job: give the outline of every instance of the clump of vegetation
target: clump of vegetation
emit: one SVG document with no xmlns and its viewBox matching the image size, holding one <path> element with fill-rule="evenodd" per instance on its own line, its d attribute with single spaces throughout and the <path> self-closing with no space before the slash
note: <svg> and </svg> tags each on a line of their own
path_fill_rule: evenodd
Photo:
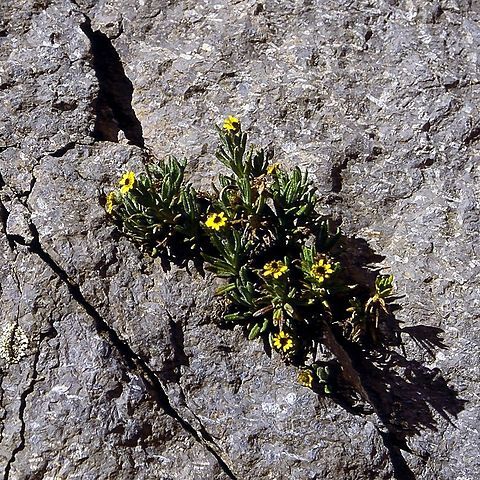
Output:
<svg viewBox="0 0 480 480">
<path fill-rule="evenodd" d="M 382 324 L 389 313 L 388 306 L 393 290 L 393 276 L 378 275 L 372 285 L 355 283 L 342 261 L 343 248 L 340 231 L 331 227 L 329 220 L 319 215 L 316 209 L 318 201 L 315 189 L 307 174 L 296 167 L 288 171 L 275 163 L 263 149 L 248 145 L 248 139 L 237 117 L 228 117 L 221 128 L 217 127 L 220 140 L 216 156 L 229 170 L 228 174 L 220 174 L 213 192 L 197 192 L 185 179 L 185 163 L 170 157 L 163 161 L 147 164 L 144 173 L 126 172 L 119 181 L 119 189 L 107 194 L 105 208 L 122 232 L 149 254 L 185 264 L 189 260 L 201 262 L 225 282 L 215 293 L 225 298 L 227 307 L 222 321 L 229 325 L 241 325 L 250 340 L 263 339 L 267 349 L 273 349 L 289 363 L 299 367 L 298 379 L 301 384 L 318 392 L 329 394 L 338 382 L 332 378 L 332 366 L 342 365 L 341 353 L 343 346 L 349 344 L 374 345 L 381 333 Z"/>
</svg>

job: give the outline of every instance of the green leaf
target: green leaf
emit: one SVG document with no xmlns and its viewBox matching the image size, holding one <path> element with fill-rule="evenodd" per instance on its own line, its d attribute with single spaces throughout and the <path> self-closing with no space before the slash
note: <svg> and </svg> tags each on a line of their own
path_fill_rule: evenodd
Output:
<svg viewBox="0 0 480 480">
<path fill-rule="evenodd" d="M 394 275 L 379 275 L 375 280 L 375 286 L 377 294 L 382 298 L 385 298 L 389 296 L 393 293 L 393 288 Z"/>
<path fill-rule="evenodd" d="M 227 314 L 223 317 L 225 321 L 238 322 L 247 318 L 248 318 L 246 315 L 238 313 L 233 313 L 231 314 Z"/>
<path fill-rule="evenodd" d="M 247 208 L 250 211 L 252 207 L 252 189 L 251 184 L 249 179 L 245 178 L 240 178 L 237 183 L 240 190 L 241 196 L 243 203 Z"/>
<path fill-rule="evenodd" d="M 294 310 L 292 306 L 288 303 L 285 303 L 283 306 L 284 310 L 292 317 L 294 314 Z"/>
<path fill-rule="evenodd" d="M 329 375 L 328 371 L 326 367 L 318 367 L 316 371 L 317 375 L 317 376 L 321 382 L 326 382 L 328 379 Z"/>
<path fill-rule="evenodd" d="M 249 340 L 253 340 L 259 336 L 261 328 L 259 324 L 254 324 L 252 328 L 250 330 L 248 337 Z"/>
<path fill-rule="evenodd" d="M 236 288 L 236 287 L 235 283 L 229 283 L 227 284 L 222 286 L 216 289 L 215 294 L 216 295 L 223 295 L 227 293 Z"/>
<path fill-rule="evenodd" d="M 270 321 L 267 317 L 264 321 L 260 330 L 260 333 L 264 333 L 268 328 Z"/>
<path fill-rule="evenodd" d="M 275 310 L 274 308 L 273 319 L 275 324 L 277 324 L 281 321 L 283 317 L 283 313 L 281 308 L 276 308 Z"/>
<path fill-rule="evenodd" d="M 249 283 L 249 277 L 248 270 L 246 266 L 242 266 L 239 271 L 239 278 L 241 282 L 245 285 Z"/>
</svg>

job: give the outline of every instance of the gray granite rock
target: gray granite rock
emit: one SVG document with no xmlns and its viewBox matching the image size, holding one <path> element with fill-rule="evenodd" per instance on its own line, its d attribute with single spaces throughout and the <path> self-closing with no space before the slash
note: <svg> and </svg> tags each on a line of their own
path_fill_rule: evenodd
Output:
<svg viewBox="0 0 480 480">
<path fill-rule="evenodd" d="M 459 0 L 429 1 L 195 1 L 160 2 L 34 0 L 0 4 L 0 294 L 1 298 L 0 367 L 0 469 L 5 479 L 322 479 L 473 480 L 479 475 L 479 369 L 478 365 L 479 273 L 479 79 L 478 60 L 480 8 L 477 3 Z M 216 323 L 221 307 L 213 296 L 215 278 L 174 268 L 165 272 L 159 262 L 144 257 L 110 225 L 103 209 L 104 196 L 125 169 L 140 170 L 147 154 L 186 156 L 192 182 L 206 190 L 220 169 L 213 155 L 216 137 L 212 125 L 231 112 L 239 115 L 256 143 L 273 146 L 280 162 L 309 169 L 322 196 L 321 211 L 341 220 L 353 247 L 368 246 L 383 257 L 381 267 L 395 274 L 403 343 L 384 370 L 359 364 L 375 406 L 361 414 L 297 385 L 294 370 L 257 343 L 245 341 L 240 330 L 221 330 Z"/>
</svg>

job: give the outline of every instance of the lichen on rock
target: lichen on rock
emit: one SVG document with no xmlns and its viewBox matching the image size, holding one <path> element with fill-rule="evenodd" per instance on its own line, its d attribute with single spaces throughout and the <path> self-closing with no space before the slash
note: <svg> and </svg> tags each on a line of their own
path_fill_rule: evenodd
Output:
<svg viewBox="0 0 480 480">
<path fill-rule="evenodd" d="M 27 355 L 29 345 L 29 341 L 27 336 L 23 329 L 17 323 L 11 323 L 4 326 L 0 327 L 0 358 L 8 365 L 18 363 L 23 357 Z"/>
</svg>

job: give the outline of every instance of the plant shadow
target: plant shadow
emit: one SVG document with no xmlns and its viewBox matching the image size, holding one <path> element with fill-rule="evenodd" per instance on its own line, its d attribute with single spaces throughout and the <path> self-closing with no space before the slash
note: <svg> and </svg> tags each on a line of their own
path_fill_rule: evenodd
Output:
<svg viewBox="0 0 480 480">
<path fill-rule="evenodd" d="M 437 350 L 446 350 L 448 347 L 443 339 L 443 329 L 426 325 L 402 326 L 395 314 L 401 307 L 397 304 L 390 304 L 390 313 L 384 320 L 381 330 L 381 335 L 374 344 L 361 344 L 348 342 L 338 334 L 337 340 L 348 355 L 361 383 L 362 391 L 348 386 L 349 382 L 341 382 L 342 376 L 345 381 L 345 365 L 338 365 L 340 380 L 333 385 L 331 399 L 354 415 L 376 414 L 382 426 L 379 432 L 390 455 L 395 477 L 399 480 L 416 479 L 402 454 L 402 450 L 413 454 L 408 445 L 408 439 L 413 436 L 420 435 L 424 430 L 437 431 L 436 413 L 451 423 L 465 407 L 466 400 L 459 398 L 458 392 L 449 385 L 438 368 L 430 368 L 417 359 L 408 359 L 401 336 L 407 335 L 433 359 Z M 371 249 L 364 239 L 343 237 L 342 241 L 348 254 L 342 260 L 355 281 L 371 284 L 375 271 L 371 266 L 384 259 Z M 423 459 L 428 457 L 429 453 L 420 455 Z M 325 395 L 319 391 L 319 396 Z"/>
<path fill-rule="evenodd" d="M 318 331 L 310 332 L 316 336 L 317 345 L 325 345 L 332 355 L 328 358 L 321 359 L 316 363 L 329 369 L 331 376 L 328 381 L 328 397 L 353 415 L 362 416 L 375 414 L 379 421 L 378 430 L 389 453 L 396 480 L 414 480 L 415 476 L 405 460 L 402 452 L 414 453 L 407 444 L 410 437 L 421 435 L 424 430 L 437 431 L 438 427 L 437 415 L 451 423 L 465 407 L 466 400 L 459 398 L 457 391 L 449 385 L 438 368 L 429 368 L 418 359 L 408 358 L 402 337 L 408 335 L 418 347 L 434 359 L 436 351 L 448 349 L 441 328 L 421 324 L 405 326 L 394 315 L 402 307 L 394 302 L 400 297 L 390 297 L 389 313 L 383 316 L 378 331 L 373 339 L 356 342 L 350 340 L 343 334 L 340 326 L 320 320 Z M 378 265 L 386 257 L 376 254 L 365 240 L 341 235 L 334 253 L 340 261 L 346 277 L 352 282 L 372 291 L 379 273 Z M 190 274 L 192 267 L 204 278 L 205 272 L 200 248 L 186 251 L 181 241 L 170 241 L 170 249 L 157 252 L 165 272 L 174 266 L 186 269 Z M 171 321 L 172 337 L 176 339 L 177 350 L 174 365 L 169 365 L 165 374 L 170 381 L 176 381 L 176 369 L 177 365 L 188 365 L 188 360 L 183 353 L 183 340 L 181 328 Z M 317 384 L 312 387 L 319 397 L 325 398 L 325 384 Z M 272 356 L 272 349 L 267 338 L 262 336 L 264 349 L 268 356 Z M 301 368 L 305 360 L 300 354 L 298 361 L 287 361 Z M 233 324 L 218 322 L 220 328 L 231 329 Z M 429 453 L 421 453 L 420 457 L 428 459 Z M 315 315 L 322 319 L 322 311 L 317 311 Z M 244 333 L 249 336 L 245 326 Z M 331 222 L 334 229 L 338 226 Z"/>
<path fill-rule="evenodd" d="M 429 368 L 420 360 L 407 358 L 402 337 L 407 335 L 433 359 L 437 350 L 446 350 L 448 346 L 443 339 L 443 332 L 441 328 L 425 325 L 403 326 L 394 313 L 402 308 L 397 303 L 389 303 L 389 314 L 384 317 L 380 326 L 380 334 L 375 342 L 359 343 L 348 341 L 342 333 L 332 328 L 331 333 L 337 346 L 332 349 L 324 332 L 318 332 L 318 343 L 326 345 L 331 350 L 335 350 L 335 358 L 321 363 L 329 368 L 332 380 L 329 398 L 353 415 L 362 416 L 375 414 L 379 420 L 379 432 L 388 451 L 396 480 L 414 480 L 415 476 L 409 467 L 402 452 L 414 453 L 407 444 L 410 437 L 421 435 L 423 430 L 437 431 L 437 414 L 451 423 L 465 407 L 466 400 L 460 399 L 456 390 L 449 385 L 438 368 Z M 375 253 L 365 240 L 341 235 L 336 253 L 349 279 L 358 284 L 372 287 L 380 270 L 374 267 L 386 258 Z M 169 270 L 173 264 L 189 271 L 191 266 L 204 277 L 204 265 L 197 253 L 174 250 L 168 255 L 161 255 L 163 270 Z M 267 339 L 262 336 L 264 349 L 268 356 L 272 357 L 272 348 Z M 325 398 L 324 384 L 316 385 L 313 389 L 321 398 Z M 220 328 L 231 329 L 232 324 L 217 322 Z M 429 454 L 421 453 L 420 457 L 427 459 Z M 303 362 L 292 362 L 298 366 Z M 394 302 L 400 297 L 392 297 Z M 244 334 L 248 336 L 246 328 Z"/>
</svg>

